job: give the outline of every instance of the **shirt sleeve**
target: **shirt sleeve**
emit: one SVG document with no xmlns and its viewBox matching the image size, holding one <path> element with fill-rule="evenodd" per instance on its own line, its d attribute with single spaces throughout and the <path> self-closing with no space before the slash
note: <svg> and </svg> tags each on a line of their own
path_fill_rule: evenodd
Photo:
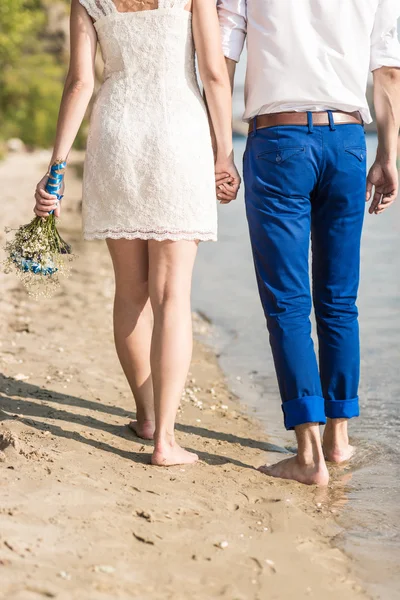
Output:
<svg viewBox="0 0 400 600">
<path fill-rule="evenodd" d="M 396 67 L 400 68 L 400 45 L 398 33 L 398 20 L 400 16 L 400 4 L 399 0 L 380 0 L 376 13 L 374 26 L 371 37 L 370 71 L 373 71 L 381 67 Z"/>
<path fill-rule="evenodd" d="M 221 31 L 223 50 L 226 57 L 238 62 L 240 58 L 243 49 L 247 31 L 247 12 L 246 10 L 247 0 L 217 0 L 217 7 Z"/>
</svg>

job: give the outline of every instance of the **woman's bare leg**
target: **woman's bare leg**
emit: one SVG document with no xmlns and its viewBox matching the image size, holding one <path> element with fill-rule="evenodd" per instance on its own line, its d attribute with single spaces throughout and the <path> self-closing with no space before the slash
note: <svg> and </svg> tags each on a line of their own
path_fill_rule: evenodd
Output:
<svg viewBox="0 0 400 600">
<path fill-rule="evenodd" d="M 136 421 L 131 422 L 130 426 L 140 438 L 152 439 L 155 427 L 153 390 L 152 383 L 150 361 L 150 352 L 153 322 L 152 312 L 149 299 L 148 280 L 148 242 L 142 240 L 108 239 L 107 243 L 113 263 L 115 275 L 114 326 L 115 345 L 120 362 L 128 381 L 136 403 Z"/>
<path fill-rule="evenodd" d="M 192 325 L 190 300 L 192 272 L 197 250 L 197 241 L 167 241 L 163 242 L 149 241 L 149 291 L 154 317 L 154 326 L 151 350 L 151 361 L 154 391 L 156 425 L 155 438 L 155 447 L 151 462 L 156 465 L 167 466 L 178 464 L 193 463 L 198 459 L 197 455 L 183 449 L 175 441 L 174 430 L 176 415 L 180 402 L 190 364 L 192 352 Z"/>
</svg>

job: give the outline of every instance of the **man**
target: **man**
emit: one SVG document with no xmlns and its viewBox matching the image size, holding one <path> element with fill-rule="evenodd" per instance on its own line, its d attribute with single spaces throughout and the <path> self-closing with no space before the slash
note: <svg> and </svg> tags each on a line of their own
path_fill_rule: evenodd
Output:
<svg viewBox="0 0 400 600">
<path fill-rule="evenodd" d="M 400 0 L 217 0 L 224 50 L 233 86 L 234 73 L 247 35 L 248 60 L 245 97 L 246 103 L 245 120 L 249 122 L 249 135 L 244 161 L 244 172 L 246 208 L 259 291 L 266 317 L 281 396 L 286 429 L 295 429 L 298 445 L 298 455 L 273 466 L 260 468 L 266 474 L 310 484 L 327 485 L 329 478 L 325 459 L 337 463 L 350 459 L 353 450 L 348 441 L 347 421 L 358 415 L 359 351 L 358 316 L 356 302 L 359 279 L 360 240 L 366 200 L 371 202 L 369 214 L 379 215 L 395 200 L 398 190 L 396 159 L 400 119 L 400 49 L 396 26 L 400 11 Z M 369 69 L 373 72 L 378 141 L 377 156 L 366 181 L 366 153 L 363 123 L 371 123 L 371 118 L 365 94 Z M 310 314 L 313 298 L 319 344 L 319 370 L 311 337 Z M 312 294 L 310 290 L 308 260 L 310 236 L 312 243 Z M 326 424 L 324 434 L 322 442 L 318 425 Z"/>
</svg>

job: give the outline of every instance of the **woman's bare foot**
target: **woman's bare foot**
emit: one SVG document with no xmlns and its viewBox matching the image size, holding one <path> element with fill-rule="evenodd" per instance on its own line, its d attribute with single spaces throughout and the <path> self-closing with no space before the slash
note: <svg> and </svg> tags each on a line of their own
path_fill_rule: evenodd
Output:
<svg viewBox="0 0 400 600">
<path fill-rule="evenodd" d="M 151 460 L 151 464 L 158 466 L 169 466 L 185 464 L 194 464 L 198 459 L 198 455 L 188 451 L 179 446 L 175 441 L 173 443 L 157 446 L 154 451 Z"/>
<path fill-rule="evenodd" d="M 137 420 L 135 421 L 131 421 L 128 425 L 130 428 L 139 438 L 147 440 L 153 440 L 154 436 L 155 428 L 155 422 L 151 420 L 145 420 L 141 421 Z"/>
<path fill-rule="evenodd" d="M 272 466 L 263 466 L 259 468 L 259 471 L 269 476 L 279 478 L 297 481 L 303 484 L 324 486 L 328 485 L 329 479 L 329 474 L 326 466 L 323 461 L 318 463 L 312 462 L 308 464 L 301 463 L 298 456 L 297 456 L 284 460 Z"/>
<path fill-rule="evenodd" d="M 323 436 L 323 449 L 326 460 L 338 464 L 345 462 L 351 459 L 355 452 L 355 448 L 349 444 L 347 427 L 348 419 L 328 419 Z"/>
</svg>

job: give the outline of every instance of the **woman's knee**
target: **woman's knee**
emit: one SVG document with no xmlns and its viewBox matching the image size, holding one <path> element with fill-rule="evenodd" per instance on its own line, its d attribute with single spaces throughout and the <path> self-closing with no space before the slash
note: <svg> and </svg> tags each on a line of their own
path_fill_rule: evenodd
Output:
<svg viewBox="0 0 400 600">
<path fill-rule="evenodd" d="M 171 285 L 167 281 L 164 285 L 160 285 L 150 290 L 150 299 L 154 313 L 164 313 L 173 311 L 177 311 L 183 313 L 190 309 L 190 289 L 186 289 L 178 286 Z"/>
<path fill-rule="evenodd" d="M 122 277 L 120 281 L 117 277 L 116 281 L 115 294 L 116 300 L 128 304 L 135 306 L 138 308 L 143 308 L 149 300 L 149 287 L 147 281 L 140 282 L 131 282 Z"/>
</svg>

